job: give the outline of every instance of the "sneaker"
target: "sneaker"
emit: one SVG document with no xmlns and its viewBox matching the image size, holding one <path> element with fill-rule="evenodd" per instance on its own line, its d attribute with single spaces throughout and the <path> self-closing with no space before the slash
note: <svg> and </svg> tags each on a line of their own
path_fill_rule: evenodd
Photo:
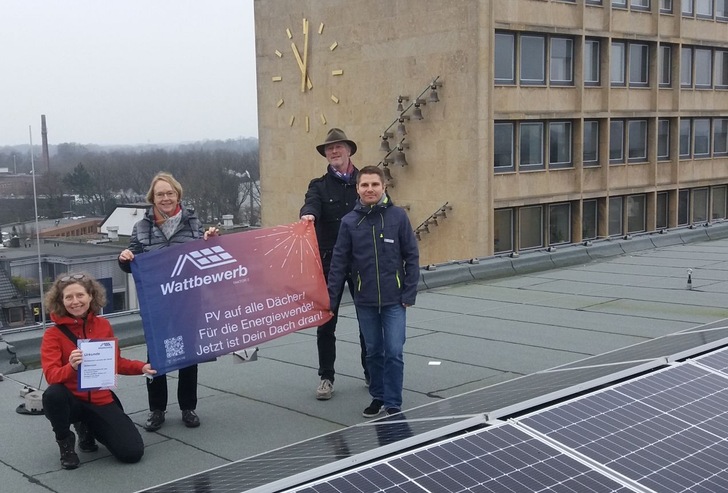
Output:
<svg viewBox="0 0 728 493">
<path fill-rule="evenodd" d="M 60 461 L 63 469 L 74 469 L 78 467 L 81 461 L 75 451 L 75 440 L 76 438 L 73 432 L 69 432 L 69 436 L 62 440 L 56 440 L 59 446 L 60 452 Z"/>
<path fill-rule="evenodd" d="M 382 411 L 383 401 L 376 399 L 374 399 L 368 407 L 362 412 L 362 416 L 366 418 L 372 418 L 378 416 Z"/>
<path fill-rule="evenodd" d="M 98 446 L 93 436 L 87 426 L 85 422 L 78 422 L 74 424 L 75 431 L 78 437 L 78 445 L 79 449 L 83 452 L 94 452 L 98 450 Z"/>
<path fill-rule="evenodd" d="M 182 410 L 182 419 L 185 426 L 189 428 L 194 428 L 200 426 L 200 421 L 197 415 L 194 410 Z"/>
<path fill-rule="evenodd" d="M 156 431 L 160 429 L 165 420 L 165 415 L 166 411 L 156 410 L 150 412 L 147 420 L 143 426 L 146 431 L 151 432 Z"/>
<path fill-rule="evenodd" d="M 390 416 L 401 413 L 401 409 L 396 407 L 390 407 L 385 410 L 386 415 L 389 416 Z"/>
<path fill-rule="evenodd" d="M 322 379 L 316 391 L 316 399 L 321 400 L 327 400 L 331 398 L 334 391 L 333 382 L 328 379 Z"/>
</svg>

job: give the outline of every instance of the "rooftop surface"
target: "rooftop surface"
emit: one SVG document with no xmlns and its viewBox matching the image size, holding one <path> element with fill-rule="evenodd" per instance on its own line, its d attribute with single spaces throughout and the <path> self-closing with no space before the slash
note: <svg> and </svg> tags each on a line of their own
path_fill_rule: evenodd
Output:
<svg viewBox="0 0 728 493">
<path fill-rule="evenodd" d="M 728 240 L 725 236 L 674 231 L 651 238 L 651 244 L 626 240 L 605 246 L 612 254 L 585 256 L 560 267 L 557 256 L 538 253 L 521 256 L 512 276 L 496 279 L 474 280 L 467 269 L 503 269 L 504 258 L 471 266 L 439 267 L 435 272 L 423 272 L 427 289 L 419 293 L 416 306 L 408 310 L 408 338 L 405 347 L 404 411 L 410 416 L 437 414 L 457 396 L 545 371 L 602 355 L 606 361 L 615 350 L 643 345 L 657 338 L 708 326 L 715 336 L 701 334 L 694 346 L 708 343 L 714 348 L 728 343 L 722 333 L 728 313 Z M 16 414 L 23 386 L 46 388 L 39 369 L 6 375 L 0 386 L 2 449 L 0 456 L 0 483 L 3 491 L 34 492 L 126 492 L 142 490 L 314 438 L 362 425 L 361 412 L 370 400 L 358 360 L 358 335 L 353 305 L 343 305 L 339 318 L 337 374 L 333 399 L 319 402 L 314 397 L 318 380 L 315 329 L 295 333 L 260 346 L 257 360 L 236 365 L 231 355 L 200 366 L 198 413 L 203 425 L 196 429 L 184 428 L 175 399 L 175 372 L 172 376 L 167 421 L 160 431 L 151 434 L 140 428 L 148 412 L 143 377 L 121 377 L 117 392 L 128 414 L 139 426 L 147 448 L 139 464 L 127 465 L 116 462 L 103 447 L 93 453 L 79 453 L 83 464 L 73 472 L 61 469 L 50 425 L 44 417 Z M 126 358 L 145 359 L 146 350 L 142 344 L 123 349 Z M 278 477 L 285 476 L 289 466 L 283 461 L 269 465 Z M 232 488 L 244 492 L 254 486 L 242 481 Z M 486 410 L 497 416 L 500 404 L 495 403 Z M 655 358 L 643 355 L 634 358 L 637 363 Z M 522 396 L 510 395 L 510 406 Z M 216 491 L 208 487 L 193 491 Z M 520 400 L 532 398 L 532 391 Z M 687 270 L 692 269 L 689 286 Z"/>
</svg>

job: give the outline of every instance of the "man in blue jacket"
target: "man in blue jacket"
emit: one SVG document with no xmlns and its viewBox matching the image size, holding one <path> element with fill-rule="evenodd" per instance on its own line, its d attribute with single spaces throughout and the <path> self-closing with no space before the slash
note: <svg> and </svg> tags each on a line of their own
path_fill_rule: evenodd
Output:
<svg viewBox="0 0 728 493">
<path fill-rule="evenodd" d="M 419 274 L 419 255 L 416 237 L 404 209 L 394 206 L 385 189 L 383 171 L 374 165 L 360 169 L 357 179 L 358 202 L 353 211 L 343 217 L 332 257 L 328 280 L 328 288 L 332 311 L 337 309 L 346 277 L 350 273 L 355 285 L 354 300 L 360 328 L 366 344 L 366 360 L 370 378 L 369 391 L 373 401 L 361 414 L 368 418 L 377 417 L 384 409 L 388 415 L 401 412 L 404 368 L 403 349 L 406 337 L 406 308 L 415 304 Z"/>
</svg>

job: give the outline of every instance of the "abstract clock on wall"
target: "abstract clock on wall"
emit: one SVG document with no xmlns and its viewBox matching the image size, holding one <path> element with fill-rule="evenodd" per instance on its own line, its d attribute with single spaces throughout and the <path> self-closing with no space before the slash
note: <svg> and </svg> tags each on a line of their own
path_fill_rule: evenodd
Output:
<svg viewBox="0 0 728 493">
<path fill-rule="evenodd" d="M 308 133 L 314 123 L 328 125 L 324 106 L 339 103 L 339 97 L 331 91 L 332 81 L 326 79 L 344 76 L 341 68 L 331 67 L 327 60 L 338 46 L 336 40 L 326 40 L 324 34 L 324 25 L 322 21 L 315 31 L 311 32 L 309 20 L 303 17 L 300 32 L 287 28 L 285 32 L 289 46 L 274 51 L 281 63 L 294 63 L 297 69 L 295 77 L 286 77 L 280 72 L 272 76 L 272 82 L 281 88 L 275 104 L 282 112 L 287 110 L 286 102 L 299 99 L 300 112 L 291 110 L 288 116 L 288 123 L 291 127 L 300 123 Z M 297 105 L 289 104 L 291 108 Z"/>
</svg>

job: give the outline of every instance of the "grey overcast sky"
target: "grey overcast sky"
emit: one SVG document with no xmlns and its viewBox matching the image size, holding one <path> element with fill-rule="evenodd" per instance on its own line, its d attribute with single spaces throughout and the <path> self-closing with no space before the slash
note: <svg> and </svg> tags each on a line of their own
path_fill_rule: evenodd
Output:
<svg viewBox="0 0 728 493">
<path fill-rule="evenodd" d="M 171 143 L 200 140 L 257 137 L 257 124 L 253 0 L 0 0 L 0 145 L 28 144 L 31 128 L 34 145 L 41 142 L 41 115 L 46 114 L 49 143 L 112 144 Z"/>
</svg>

